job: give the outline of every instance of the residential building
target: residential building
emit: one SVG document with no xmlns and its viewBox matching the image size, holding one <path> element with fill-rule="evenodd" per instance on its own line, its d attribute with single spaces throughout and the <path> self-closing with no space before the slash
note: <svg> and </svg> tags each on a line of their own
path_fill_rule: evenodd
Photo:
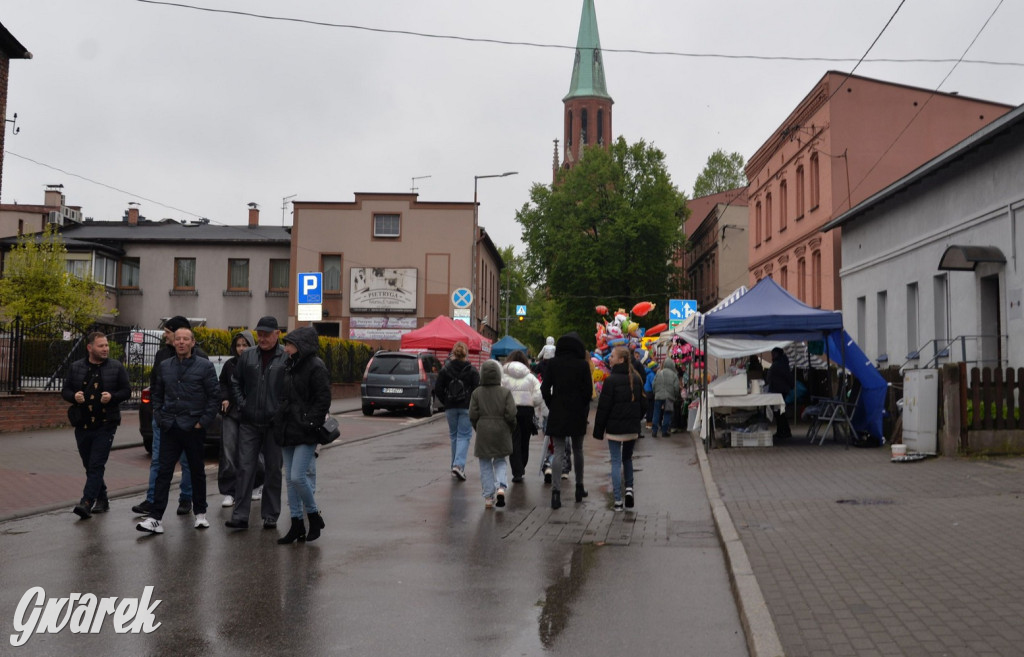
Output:
<svg viewBox="0 0 1024 657">
<path fill-rule="evenodd" d="M 747 163 L 749 227 L 748 233 L 749 285 L 766 276 L 773 276 L 785 266 L 789 278 L 784 287 L 802 301 L 816 308 L 840 309 L 841 230 L 821 231 L 828 222 L 1009 111 L 1011 106 L 837 72 L 829 70 Z"/>
<path fill-rule="evenodd" d="M 17 236 L 42 232 L 49 223 L 60 227 L 80 223 L 83 219 L 80 206 L 67 206 L 62 184 L 46 186 L 43 205 L 17 204 L 0 204 L 0 238 Z"/>
<path fill-rule="evenodd" d="M 747 232 L 748 216 L 746 187 L 741 187 L 686 201 L 691 214 L 684 223 L 687 242 L 682 259 L 682 266 L 691 285 L 691 298 L 697 301 L 699 311 L 706 312 L 738 287 L 746 284 L 748 272 Z"/>
<path fill-rule="evenodd" d="M 606 146 L 612 139 L 612 97 L 608 94 L 595 9 L 593 0 L 584 0 L 569 91 L 563 99 L 564 124 L 562 161 L 559 166 L 556 142 L 553 166 L 553 178 L 557 177 L 559 167 L 567 169 L 578 163 L 583 156 L 585 147 L 593 145 Z"/>
<path fill-rule="evenodd" d="M 353 202 L 325 202 L 295 201 L 291 248 L 291 281 L 303 272 L 323 272 L 322 320 L 311 322 L 320 334 L 358 339 L 378 348 L 398 348 L 402 333 L 421 326 L 438 315 L 458 316 L 461 310 L 467 323 L 470 316 L 468 309 L 453 305 L 453 293 L 460 288 L 472 289 L 477 320 L 476 330 L 492 339 L 498 336 L 500 312 L 500 273 L 505 263 L 484 229 L 478 228 L 478 285 L 473 289 L 474 204 L 470 202 L 424 202 L 411 193 L 356 193 Z M 296 289 L 291 287 L 287 314 L 289 327 L 308 324 L 298 319 Z"/>
<path fill-rule="evenodd" d="M 80 210 L 72 207 L 65 217 L 63 195 L 54 186 L 47 190 L 44 206 L 7 205 L 0 208 L 4 216 L 25 214 L 24 234 L 39 232 L 49 222 L 59 227 L 67 249 L 65 264 L 69 273 L 81 277 L 91 276 L 103 286 L 108 314 L 97 319 L 104 324 L 158 328 L 163 319 L 177 314 L 204 321 L 207 326 L 227 329 L 252 327 L 261 316 L 274 315 L 283 323 L 288 313 L 288 295 L 292 280 L 290 264 L 290 235 L 284 227 L 259 226 L 259 208 L 250 203 L 247 225 L 214 225 L 205 219 L 182 223 L 174 220 L 150 221 L 140 215 L 139 207 L 132 203 L 121 221 L 95 221 L 90 218 L 80 219 Z M 8 248 L 17 240 L 10 236 L 1 243 Z"/>
<path fill-rule="evenodd" d="M 5 143 L 7 128 L 7 107 L 10 60 L 15 59 L 32 59 L 32 54 L 0 23 L 0 117 L 5 121 L 3 130 L 0 130 L 0 192 L 2 192 L 2 175 L 4 163 Z M 1 232 L 0 237 L 5 236 Z"/>
<path fill-rule="evenodd" d="M 943 153 L 869 197 L 823 226 L 827 235 L 842 229 L 842 287 L 847 329 L 870 357 L 889 365 L 933 366 L 937 363 L 962 361 L 986 367 L 1024 366 L 1024 272 L 1019 261 L 1024 249 L 1024 105 L 993 121 Z"/>
</svg>

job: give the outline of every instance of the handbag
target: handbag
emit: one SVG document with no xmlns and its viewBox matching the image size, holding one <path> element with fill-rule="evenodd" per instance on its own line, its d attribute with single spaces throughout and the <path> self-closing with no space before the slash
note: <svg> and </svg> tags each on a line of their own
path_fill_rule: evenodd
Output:
<svg viewBox="0 0 1024 657">
<path fill-rule="evenodd" d="M 326 445 L 335 441 L 340 435 L 338 420 L 329 415 L 325 419 L 323 425 L 318 428 L 318 443 L 321 445 Z"/>
</svg>

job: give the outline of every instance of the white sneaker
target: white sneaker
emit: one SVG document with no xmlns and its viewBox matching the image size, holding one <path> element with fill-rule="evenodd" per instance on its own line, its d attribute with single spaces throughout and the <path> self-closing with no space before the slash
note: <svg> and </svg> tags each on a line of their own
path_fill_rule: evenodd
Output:
<svg viewBox="0 0 1024 657">
<path fill-rule="evenodd" d="M 194 524 L 195 529 L 209 528 L 210 526 L 205 513 L 200 514 L 196 514 Z"/>
<path fill-rule="evenodd" d="M 231 495 L 225 495 L 220 506 L 225 507 L 232 507 L 235 503 L 235 498 Z"/>
<path fill-rule="evenodd" d="M 253 489 L 252 498 L 251 496 L 252 501 L 260 501 L 262 498 L 263 486 L 259 486 Z"/>
<path fill-rule="evenodd" d="M 143 532 L 154 534 L 162 534 L 164 530 L 160 521 L 154 518 L 148 518 L 137 524 L 137 530 Z"/>
</svg>

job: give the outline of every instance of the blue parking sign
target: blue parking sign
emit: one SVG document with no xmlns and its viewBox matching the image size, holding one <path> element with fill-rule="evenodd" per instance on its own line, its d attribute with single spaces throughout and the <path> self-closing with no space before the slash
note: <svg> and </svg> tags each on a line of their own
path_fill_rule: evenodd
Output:
<svg viewBox="0 0 1024 657">
<path fill-rule="evenodd" d="M 322 277 L 322 272 L 312 272 L 308 273 L 298 273 L 297 304 L 321 304 L 323 296 Z"/>
</svg>

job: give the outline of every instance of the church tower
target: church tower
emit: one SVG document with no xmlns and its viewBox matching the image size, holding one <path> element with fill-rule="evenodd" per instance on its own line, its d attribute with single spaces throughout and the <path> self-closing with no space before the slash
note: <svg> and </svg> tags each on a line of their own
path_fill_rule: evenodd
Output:
<svg viewBox="0 0 1024 657">
<path fill-rule="evenodd" d="M 584 0 L 569 91 L 563 99 L 564 113 L 563 153 L 561 167 L 567 169 L 579 162 L 585 148 L 595 145 L 606 146 L 612 138 L 612 99 L 607 91 L 603 61 L 595 9 L 593 0 Z"/>
</svg>

